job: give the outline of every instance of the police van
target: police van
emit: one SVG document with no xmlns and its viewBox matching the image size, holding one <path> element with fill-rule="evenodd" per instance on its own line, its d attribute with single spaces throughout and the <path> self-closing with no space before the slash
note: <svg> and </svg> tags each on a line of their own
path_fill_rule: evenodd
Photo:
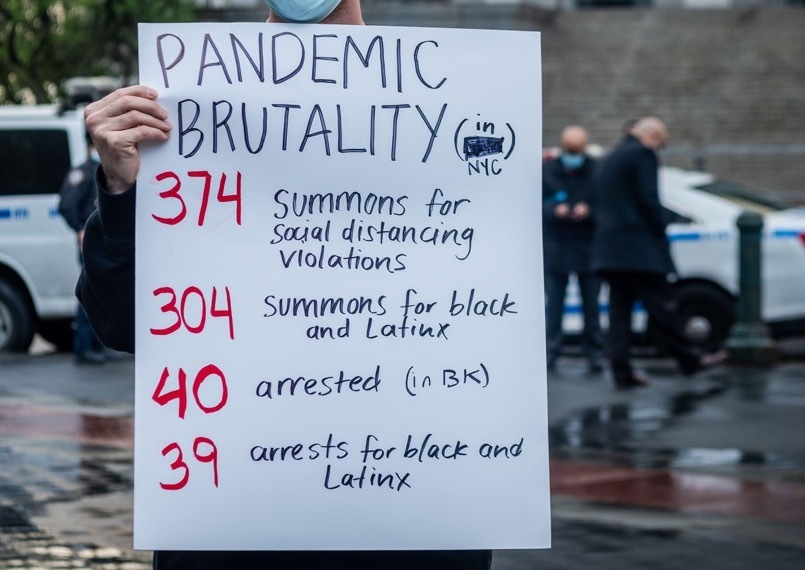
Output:
<svg viewBox="0 0 805 570">
<path fill-rule="evenodd" d="M 87 157 L 83 116 L 80 110 L 53 105 L 38 106 L 0 106 L 0 351 L 27 352 L 36 332 L 60 349 L 68 350 L 72 343 L 72 323 L 77 307 L 74 291 L 79 272 L 79 266 L 76 236 L 58 213 L 59 191 L 63 181 L 70 169 L 83 163 Z"/>
</svg>

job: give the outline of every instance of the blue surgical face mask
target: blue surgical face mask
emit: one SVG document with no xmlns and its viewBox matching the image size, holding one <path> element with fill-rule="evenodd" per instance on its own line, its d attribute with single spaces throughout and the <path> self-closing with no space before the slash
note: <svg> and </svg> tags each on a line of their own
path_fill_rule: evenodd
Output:
<svg viewBox="0 0 805 570">
<path fill-rule="evenodd" d="M 580 168 L 584 164 L 585 158 L 584 154 L 578 153 L 566 153 L 568 152 L 560 154 L 560 159 L 564 167 L 569 170 L 576 170 Z"/>
<path fill-rule="evenodd" d="M 329 16 L 341 0 L 265 0 L 270 9 L 287 22 L 300 23 L 317 23 Z"/>
</svg>

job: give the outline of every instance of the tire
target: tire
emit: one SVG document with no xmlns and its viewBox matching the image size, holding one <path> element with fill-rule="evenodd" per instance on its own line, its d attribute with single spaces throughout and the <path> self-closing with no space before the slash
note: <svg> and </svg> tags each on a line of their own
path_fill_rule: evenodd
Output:
<svg viewBox="0 0 805 570">
<path fill-rule="evenodd" d="M 35 317 L 34 312 L 27 298 L 21 291 L 5 281 L 0 280 L 0 352 L 27 352 L 33 340 L 35 328 Z"/>
<path fill-rule="evenodd" d="M 714 286 L 703 283 L 689 283 L 680 285 L 676 288 L 675 293 L 681 325 L 686 337 L 697 347 L 707 352 L 712 352 L 722 348 L 735 321 L 735 303 L 726 293 Z"/>
<path fill-rule="evenodd" d="M 72 319 L 40 321 L 38 332 L 45 340 L 54 345 L 58 352 L 72 352 L 73 348 L 74 329 Z"/>
</svg>

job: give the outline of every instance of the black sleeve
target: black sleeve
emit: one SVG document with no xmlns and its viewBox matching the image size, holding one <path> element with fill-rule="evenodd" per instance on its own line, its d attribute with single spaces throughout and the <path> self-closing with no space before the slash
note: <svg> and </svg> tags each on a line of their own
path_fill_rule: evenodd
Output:
<svg viewBox="0 0 805 570">
<path fill-rule="evenodd" d="M 595 201 L 595 186 L 597 174 L 598 162 L 595 158 L 588 156 L 586 157 L 587 163 L 586 167 L 587 171 L 586 182 L 583 194 L 581 200 L 586 203 L 592 208 Z"/>
<path fill-rule="evenodd" d="M 106 192 L 102 172 L 99 168 L 98 181 L 98 210 L 91 215 L 86 225 L 82 251 L 84 261 L 76 292 L 94 330 L 104 345 L 112 349 L 134 353 L 134 334 L 135 216 L 136 188 L 132 188 L 121 194 L 113 195 Z"/>
<path fill-rule="evenodd" d="M 653 234 L 661 237 L 665 236 L 665 231 L 667 220 L 663 207 L 659 200 L 658 187 L 658 175 L 659 165 L 657 157 L 653 150 L 646 148 L 642 148 L 639 155 L 639 160 L 636 161 L 636 186 L 638 194 L 639 207 L 646 219 L 647 223 Z"/>
<path fill-rule="evenodd" d="M 60 197 L 58 207 L 59 212 L 70 228 L 77 232 L 84 227 L 79 215 L 81 189 L 80 185 L 76 185 L 69 183 L 69 173 L 63 183 L 60 192 Z"/>
</svg>

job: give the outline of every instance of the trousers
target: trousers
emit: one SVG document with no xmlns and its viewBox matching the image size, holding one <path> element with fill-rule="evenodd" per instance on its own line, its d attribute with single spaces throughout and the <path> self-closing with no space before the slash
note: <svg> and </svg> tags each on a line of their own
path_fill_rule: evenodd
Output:
<svg viewBox="0 0 805 570">
<path fill-rule="evenodd" d="M 590 273 L 576 274 L 582 305 L 584 325 L 581 337 L 581 347 L 586 357 L 590 359 L 596 359 L 600 356 L 601 346 L 601 335 L 599 305 L 600 280 L 597 275 Z M 546 335 L 547 353 L 549 361 L 556 358 L 560 353 L 564 340 L 564 334 L 562 326 L 565 304 L 565 299 L 569 278 L 569 273 L 546 272 L 545 276 L 546 298 Z"/>
<path fill-rule="evenodd" d="M 626 382 L 632 377 L 633 372 L 629 359 L 629 350 L 631 342 L 631 328 L 632 310 L 635 300 L 641 300 L 649 316 L 654 341 L 674 358 L 683 374 L 691 374 L 698 369 L 701 355 L 690 343 L 684 335 L 677 316 L 676 305 L 670 283 L 664 275 L 639 272 L 608 272 L 601 275 L 609 283 L 609 326 L 608 339 L 610 363 L 616 384 Z"/>
</svg>

